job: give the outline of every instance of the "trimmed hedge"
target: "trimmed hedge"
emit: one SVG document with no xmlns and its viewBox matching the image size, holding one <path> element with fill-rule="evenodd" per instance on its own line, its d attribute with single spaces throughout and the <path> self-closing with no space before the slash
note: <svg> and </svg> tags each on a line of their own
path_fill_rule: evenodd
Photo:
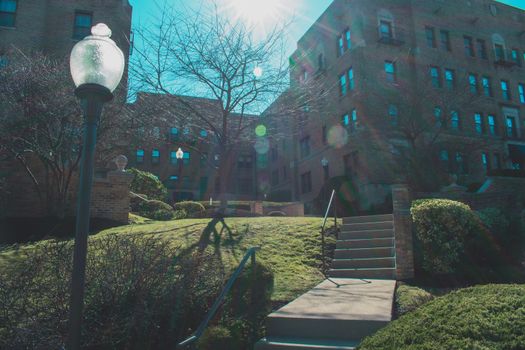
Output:
<svg viewBox="0 0 525 350">
<path fill-rule="evenodd" d="M 412 311 L 425 304 L 434 298 L 432 294 L 420 288 L 413 286 L 402 284 L 397 287 L 395 294 L 395 301 L 396 313 L 398 317 Z"/>
<path fill-rule="evenodd" d="M 131 183 L 130 188 L 132 192 L 145 195 L 150 199 L 160 200 L 162 201 L 167 198 L 167 189 L 163 183 L 158 179 L 158 177 L 151 173 L 134 168 L 131 168 L 126 171 L 131 173 L 134 177 Z"/>
<path fill-rule="evenodd" d="M 468 205 L 455 201 L 443 199 L 427 199 L 412 202 L 411 213 L 415 228 L 417 245 L 418 243 L 421 249 L 415 249 L 421 253 L 420 259 L 423 270 L 436 274 L 448 274 L 456 272 L 461 262 L 465 256 L 465 242 L 475 236 L 477 231 L 483 230 L 479 219 Z"/>
<path fill-rule="evenodd" d="M 188 201 L 183 201 L 174 204 L 174 209 L 177 210 L 184 210 L 187 214 L 188 217 L 199 217 L 206 211 L 205 206 L 198 202 Z"/>
<path fill-rule="evenodd" d="M 392 322 L 387 326 L 373 335 L 364 339 L 358 348 L 362 350 L 373 349 L 402 349 L 413 350 L 448 349 L 489 349 L 493 350 L 514 349 L 525 349 L 525 285 L 484 285 L 460 290 L 435 299 L 417 309 Z"/>
<path fill-rule="evenodd" d="M 153 220 L 164 221 L 171 220 L 175 217 L 175 212 L 172 207 L 168 204 L 158 200 L 148 200 L 150 201 L 145 201 L 139 204 L 139 215 Z"/>
</svg>

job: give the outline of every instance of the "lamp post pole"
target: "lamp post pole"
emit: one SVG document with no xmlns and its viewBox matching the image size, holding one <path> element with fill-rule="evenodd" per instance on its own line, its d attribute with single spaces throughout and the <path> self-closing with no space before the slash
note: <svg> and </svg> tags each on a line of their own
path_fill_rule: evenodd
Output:
<svg viewBox="0 0 525 350">
<path fill-rule="evenodd" d="M 76 86 L 75 95 L 79 98 L 84 117 L 84 126 L 83 145 L 80 171 L 74 252 L 69 317 L 69 332 L 66 346 L 68 350 L 79 350 L 81 345 L 81 330 L 87 251 L 87 241 L 89 230 L 91 193 L 93 179 L 94 157 L 98 125 L 104 104 L 113 98 L 112 92 L 118 85 L 122 77 L 124 66 L 124 55 L 110 38 L 112 31 L 104 24 L 99 24 L 91 29 L 92 35 L 77 43 L 72 51 L 70 62 L 71 73 Z"/>
</svg>

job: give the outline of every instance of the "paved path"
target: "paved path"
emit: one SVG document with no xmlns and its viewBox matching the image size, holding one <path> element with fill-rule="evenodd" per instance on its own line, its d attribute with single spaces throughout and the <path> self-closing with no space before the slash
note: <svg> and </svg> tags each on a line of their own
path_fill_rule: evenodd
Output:
<svg viewBox="0 0 525 350">
<path fill-rule="evenodd" d="M 392 318 L 392 310 L 396 280 L 369 280 L 370 283 L 357 279 L 333 279 L 340 287 L 327 280 L 277 311 L 269 315 L 267 319 L 267 337 L 259 342 L 256 347 L 257 350 L 284 349 L 352 349 L 366 336 L 372 334 L 389 323 Z"/>
</svg>

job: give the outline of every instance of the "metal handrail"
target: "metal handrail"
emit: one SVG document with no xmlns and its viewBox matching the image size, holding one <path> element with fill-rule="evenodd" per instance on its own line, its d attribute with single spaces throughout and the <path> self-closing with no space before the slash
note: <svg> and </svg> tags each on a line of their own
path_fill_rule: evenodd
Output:
<svg viewBox="0 0 525 350">
<path fill-rule="evenodd" d="M 184 349 L 190 345 L 194 344 L 203 334 L 208 324 L 215 315 L 217 311 L 221 305 L 226 295 L 230 290 L 236 280 L 240 275 L 246 264 L 248 260 L 251 256 L 251 260 L 253 272 L 255 275 L 256 262 L 255 255 L 256 251 L 260 250 L 260 247 L 251 247 L 247 252 L 238 266 L 226 284 L 221 293 L 217 298 L 211 308 L 208 312 L 205 318 L 198 327 L 196 331 L 189 337 L 183 341 L 177 344 L 176 349 Z"/>
<path fill-rule="evenodd" d="M 326 271 L 325 246 L 325 228 L 329 213 L 329 212 L 331 208 L 335 193 L 335 190 L 332 190 L 332 191 L 328 205 L 325 214 L 323 222 L 321 229 L 321 236 L 322 240 L 321 244 L 322 262 L 322 268 L 323 272 L 324 273 L 326 278 Z M 334 225 L 337 229 L 337 212 L 335 204 L 334 205 Z"/>
</svg>

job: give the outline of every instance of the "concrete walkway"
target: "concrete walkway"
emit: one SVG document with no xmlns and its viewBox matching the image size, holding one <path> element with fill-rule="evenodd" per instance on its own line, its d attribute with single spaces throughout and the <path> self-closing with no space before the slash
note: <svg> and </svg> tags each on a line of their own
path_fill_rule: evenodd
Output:
<svg viewBox="0 0 525 350">
<path fill-rule="evenodd" d="M 314 349 L 353 349 L 365 337 L 375 332 L 389 323 L 392 318 L 392 310 L 396 280 L 369 280 L 370 283 L 357 279 L 332 279 L 341 286 L 338 287 L 327 279 L 311 290 L 277 311 L 269 315 L 267 319 L 267 336 L 256 344 L 255 350 L 274 350 L 281 349 L 285 350 Z"/>
</svg>

